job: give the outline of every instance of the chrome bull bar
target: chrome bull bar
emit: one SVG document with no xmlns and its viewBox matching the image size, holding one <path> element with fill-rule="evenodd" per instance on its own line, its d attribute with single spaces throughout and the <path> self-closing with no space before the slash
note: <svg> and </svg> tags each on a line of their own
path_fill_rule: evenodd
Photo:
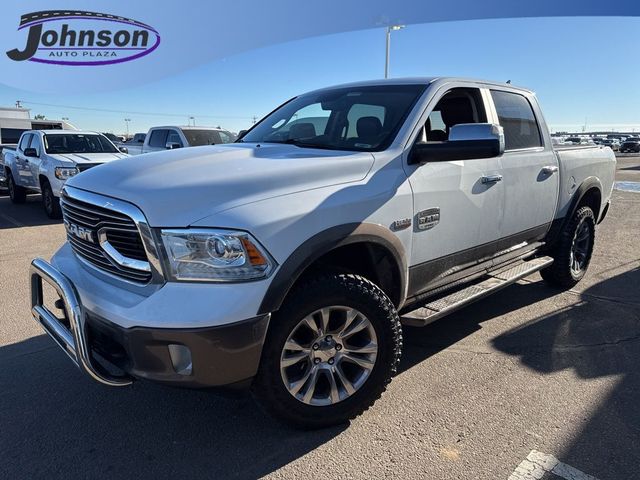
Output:
<svg viewBox="0 0 640 480">
<path fill-rule="evenodd" d="M 94 364 L 87 341 L 85 318 L 82 304 L 75 288 L 68 278 L 44 259 L 36 258 L 31 262 L 30 275 L 31 301 L 32 308 L 31 312 L 35 320 L 42 326 L 45 331 L 65 352 L 78 368 L 99 383 L 110 386 L 126 386 L 132 384 L 132 378 L 125 376 L 114 376 L 103 372 L 101 368 Z M 63 308 L 70 325 L 70 329 L 65 326 L 53 313 L 44 306 L 43 291 L 43 279 L 55 289 L 63 303 Z"/>
</svg>

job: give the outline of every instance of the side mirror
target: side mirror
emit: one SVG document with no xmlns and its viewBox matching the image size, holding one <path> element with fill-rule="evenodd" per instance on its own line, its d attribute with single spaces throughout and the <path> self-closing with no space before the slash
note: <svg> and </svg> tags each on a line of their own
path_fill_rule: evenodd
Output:
<svg viewBox="0 0 640 480">
<path fill-rule="evenodd" d="M 239 140 L 246 134 L 248 130 L 244 129 L 245 130 L 240 130 L 237 136 L 236 140 Z"/>
<path fill-rule="evenodd" d="M 122 153 L 128 154 L 128 148 L 123 146 L 119 146 L 121 147 L 118 147 L 119 151 Z"/>
<path fill-rule="evenodd" d="M 489 158 L 500 156 L 504 153 L 505 145 L 503 128 L 499 125 L 486 123 L 477 123 L 473 124 L 461 124 L 455 125 L 451 128 L 448 141 L 435 143 L 418 143 L 413 146 L 409 156 L 409 164 L 415 164 L 429 162 L 463 160 Z"/>
<path fill-rule="evenodd" d="M 174 149 L 181 148 L 181 146 L 179 143 L 175 142 L 167 142 L 165 146 L 166 149 Z"/>
<path fill-rule="evenodd" d="M 27 157 L 38 157 L 38 154 L 35 148 L 26 148 L 23 153 Z"/>
</svg>

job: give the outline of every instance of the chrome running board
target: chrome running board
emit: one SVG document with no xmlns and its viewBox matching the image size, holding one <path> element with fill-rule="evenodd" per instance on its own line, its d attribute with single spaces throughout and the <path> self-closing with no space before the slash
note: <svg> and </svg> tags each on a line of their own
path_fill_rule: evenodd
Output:
<svg viewBox="0 0 640 480">
<path fill-rule="evenodd" d="M 553 258 L 546 256 L 524 261 L 520 261 L 491 272 L 480 278 L 477 282 L 424 305 L 400 316 L 402 324 L 410 326 L 424 326 L 449 314 L 473 302 L 481 299 L 497 291 L 514 283 L 523 278 L 552 264 Z"/>
</svg>

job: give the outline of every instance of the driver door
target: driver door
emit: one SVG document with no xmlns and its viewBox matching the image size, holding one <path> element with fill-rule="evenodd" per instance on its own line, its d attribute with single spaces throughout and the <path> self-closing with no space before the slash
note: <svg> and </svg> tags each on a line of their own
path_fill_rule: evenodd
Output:
<svg viewBox="0 0 640 480">
<path fill-rule="evenodd" d="M 503 190 L 500 180 L 501 168 L 499 157 L 451 161 L 426 162 L 421 164 L 407 165 L 409 181 L 413 190 L 414 206 L 413 232 L 409 287 L 409 296 L 417 294 L 437 284 L 446 283 L 446 276 L 460 271 L 495 253 L 501 233 Z M 477 88 L 453 88 L 436 96 L 429 105 L 424 125 L 414 142 L 446 142 L 452 126 L 464 123 L 485 123 L 487 119 L 484 96 L 488 94 Z"/>
</svg>

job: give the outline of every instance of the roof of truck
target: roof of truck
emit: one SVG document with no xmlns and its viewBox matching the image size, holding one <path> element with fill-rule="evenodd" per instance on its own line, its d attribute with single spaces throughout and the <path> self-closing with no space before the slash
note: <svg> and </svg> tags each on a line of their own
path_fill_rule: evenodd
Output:
<svg viewBox="0 0 640 480">
<path fill-rule="evenodd" d="M 70 130 L 58 129 L 50 129 L 46 130 L 31 130 L 33 131 L 37 131 L 47 135 L 52 134 L 71 134 L 88 135 L 92 135 L 101 134 L 101 133 L 93 131 Z"/>
<path fill-rule="evenodd" d="M 410 77 L 386 79 L 381 79 L 364 81 L 342 84 L 316 90 L 319 91 L 339 87 L 350 87 L 388 85 L 410 85 L 421 84 L 428 85 L 436 82 L 440 83 L 457 82 L 468 82 L 490 86 L 496 86 L 512 88 L 530 93 L 534 93 L 531 90 L 505 82 L 490 81 L 486 80 L 470 78 L 441 76 L 439 77 Z"/>
<path fill-rule="evenodd" d="M 222 128 L 205 126 L 191 126 L 169 125 L 164 125 L 162 126 L 155 126 L 150 128 L 155 129 L 177 128 L 183 130 L 207 130 L 224 131 L 228 131 Z"/>
</svg>

